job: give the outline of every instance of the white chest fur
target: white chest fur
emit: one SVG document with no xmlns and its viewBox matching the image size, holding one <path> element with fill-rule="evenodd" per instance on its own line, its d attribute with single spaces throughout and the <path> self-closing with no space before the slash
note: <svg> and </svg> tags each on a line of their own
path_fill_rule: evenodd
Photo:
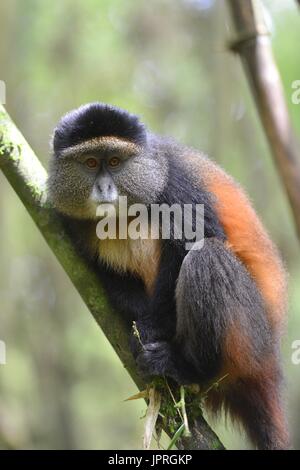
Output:
<svg viewBox="0 0 300 470">
<path fill-rule="evenodd" d="M 149 294 L 152 290 L 158 267 L 160 249 L 159 244 L 159 240 L 145 239 L 140 239 L 134 240 L 129 238 L 124 240 L 120 239 L 110 239 L 100 240 L 98 249 L 99 257 L 108 265 L 117 271 L 122 272 L 129 272 L 138 276 L 143 280 Z"/>
</svg>

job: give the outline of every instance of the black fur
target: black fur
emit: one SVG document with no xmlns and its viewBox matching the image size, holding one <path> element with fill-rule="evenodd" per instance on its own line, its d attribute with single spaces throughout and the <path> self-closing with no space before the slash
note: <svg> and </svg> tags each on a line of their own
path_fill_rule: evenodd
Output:
<svg viewBox="0 0 300 470">
<path fill-rule="evenodd" d="M 75 111 L 71 111 L 62 118 L 55 130 L 53 143 L 53 147 L 55 154 L 59 154 L 63 150 L 67 148 L 96 137 L 107 136 L 116 136 L 141 145 L 145 145 L 147 136 L 146 130 L 143 124 L 139 121 L 138 117 L 123 110 L 113 106 L 101 103 L 93 103 L 82 106 Z"/>
<path fill-rule="evenodd" d="M 193 206 L 193 222 L 192 227 L 195 231 L 195 213 L 194 209 L 197 204 L 204 204 L 204 237 L 206 238 L 215 237 L 225 242 L 226 238 L 225 233 L 216 213 L 214 206 L 214 201 L 212 195 L 201 186 L 193 180 L 193 175 L 187 173 L 185 169 L 182 161 L 178 155 L 174 154 L 169 150 L 166 157 L 170 163 L 168 177 L 168 182 L 165 189 L 159 198 L 158 204 L 165 203 L 169 205 L 178 204 L 183 207 L 185 204 L 189 204 Z M 185 242 L 188 240 L 183 239 L 179 241 L 182 250 L 184 250 Z M 171 243 L 173 244 L 177 242 L 171 235 Z"/>
</svg>

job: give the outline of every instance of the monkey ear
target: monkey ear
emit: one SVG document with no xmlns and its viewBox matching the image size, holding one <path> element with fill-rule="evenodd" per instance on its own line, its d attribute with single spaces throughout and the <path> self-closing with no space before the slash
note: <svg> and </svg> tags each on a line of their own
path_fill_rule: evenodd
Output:
<svg viewBox="0 0 300 470">
<path fill-rule="evenodd" d="M 54 132 L 53 143 L 53 149 L 55 153 L 59 153 L 66 148 L 97 137 L 114 136 L 124 139 L 141 146 L 145 146 L 147 139 L 147 131 L 144 125 L 137 116 L 117 107 L 97 102 L 84 105 L 79 108 L 68 113 L 60 120 Z"/>
</svg>

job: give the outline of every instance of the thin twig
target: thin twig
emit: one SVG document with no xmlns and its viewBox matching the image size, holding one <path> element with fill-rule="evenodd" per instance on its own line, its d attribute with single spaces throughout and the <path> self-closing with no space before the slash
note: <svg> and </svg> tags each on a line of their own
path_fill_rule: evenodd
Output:
<svg viewBox="0 0 300 470">
<path fill-rule="evenodd" d="M 181 410 L 183 418 L 184 426 L 185 424 L 184 435 L 187 437 L 191 435 L 191 433 L 189 427 L 186 409 L 185 400 L 185 391 L 184 386 L 181 385 L 180 388 L 180 401 L 176 404 L 176 408 L 181 408 Z"/>
</svg>

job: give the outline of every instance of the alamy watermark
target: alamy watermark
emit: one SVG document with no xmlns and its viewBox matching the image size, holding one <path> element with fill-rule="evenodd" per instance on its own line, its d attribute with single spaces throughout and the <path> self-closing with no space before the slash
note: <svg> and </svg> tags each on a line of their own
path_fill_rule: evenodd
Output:
<svg viewBox="0 0 300 470">
<path fill-rule="evenodd" d="M 291 362 L 295 365 L 299 365 L 300 363 L 300 340 L 294 340 L 292 343 L 291 348 L 294 350 L 291 356 Z"/>
<path fill-rule="evenodd" d="M 4 81 L 0 80 L 0 104 L 5 104 L 6 102 L 6 86 Z"/>
<path fill-rule="evenodd" d="M 5 365 L 6 363 L 6 345 L 4 341 L 0 340 L 0 365 Z"/>
<path fill-rule="evenodd" d="M 204 243 L 204 204 L 179 204 L 175 203 L 170 206 L 166 203 L 160 204 L 152 204 L 148 205 L 137 203 L 128 206 L 127 200 L 127 196 L 119 196 L 118 200 L 118 204 L 112 203 L 102 203 L 97 208 L 96 214 L 100 219 L 97 224 L 96 231 L 97 236 L 100 240 L 111 239 L 125 239 L 129 238 L 133 240 L 142 239 L 165 239 L 184 240 L 186 250 L 198 250 L 202 248 Z"/>
<path fill-rule="evenodd" d="M 291 86 L 293 90 L 295 90 L 292 94 L 291 99 L 292 103 L 296 105 L 299 105 L 300 103 L 300 80 L 294 80 Z"/>
</svg>

